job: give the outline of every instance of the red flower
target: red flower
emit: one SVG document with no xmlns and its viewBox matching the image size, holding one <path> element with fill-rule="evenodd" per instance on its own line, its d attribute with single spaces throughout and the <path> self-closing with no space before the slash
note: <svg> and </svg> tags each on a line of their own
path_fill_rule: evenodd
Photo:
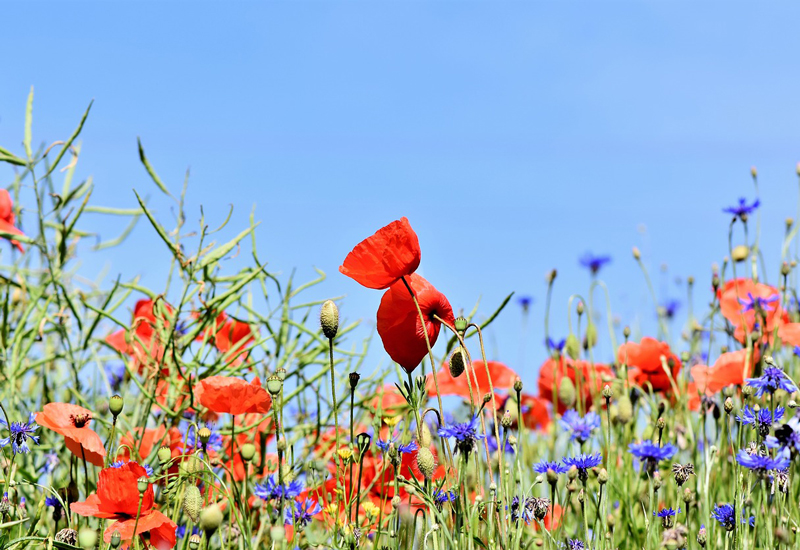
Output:
<svg viewBox="0 0 800 550">
<path fill-rule="evenodd" d="M 740 342 L 744 343 L 746 332 L 751 333 L 756 330 L 756 322 L 763 328 L 765 341 L 769 340 L 775 327 L 789 321 L 787 317 L 778 300 L 771 302 L 766 301 L 780 296 L 779 290 L 769 285 L 754 282 L 751 278 L 739 278 L 726 282 L 717 292 L 721 313 L 735 328 L 734 337 Z M 765 303 L 765 307 L 747 307 L 753 301 Z M 766 326 L 763 325 L 766 318 Z"/>
<path fill-rule="evenodd" d="M 114 531 L 119 531 L 122 541 L 130 543 L 134 536 L 149 532 L 150 544 L 159 550 L 175 547 L 177 525 L 166 516 L 153 508 L 154 492 L 150 483 L 141 498 L 141 509 L 137 523 L 136 515 L 139 510 L 140 495 L 138 489 L 138 478 L 147 476 L 145 469 L 135 462 L 128 462 L 117 468 L 112 467 L 101 470 L 97 486 L 97 492 L 90 495 L 82 502 L 75 502 L 70 505 L 72 512 L 84 516 L 118 520 L 104 531 L 104 542 L 109 543 Z"/>
<path fill-rule="evenodd" d="M 212 376 L 201 381 L 195 389 L 195 396 L 203 406 L 217 413 L 239 414 L 250 413 L 259 413 L 263 414 L 269 411 L 271 404 L 271 400 L 267 392 L 261 385 L 260 379 L 256 378 L 250 384 L 240 378 L 221 376 Z"/>
<path fill-rule="evenodd" d="M 553 389 L 557 393 L 562 381 L 565 377 L 569 378 L 575 387 L 578 391 L 578 374 L 580 374 L 580 388 L 581 392 L 580 396 L 587 408 L 591 406 L 594 395 L 602 391 L 603 387 L 615 377 L 614 373 L 607 365 L 580 360 L 573 360 L 567 356 L 561 355 L 557 359 L 549 358 L 540 367 L 538 383 L 539 393 L 542 399 L 552 404 L 553 398 Z M 559 412 L 565 412 L 567 408 L 560 400 L 557 404 Z"/>
<path fill-rule="evenodd" d="M 518 376 L 514 371 L 501 362 L 487 361 L 489 374 L 483 361 L 475 360 L 466 368 L 464 373 L 457 378 L 453 378 L 447 365 L 437 372 L 437 377 L 440 395 L 457 395 L 469 400 L 470 394 L 470 382 L 475 401 L 479 402 L 485 394 L 490 392 L 489 376 L 491 376 L 492 387 L 496 390 L 507 390 L 513 387 L 514 382 Z M 432 374 L 427 374 L 426 386 L 430 397 L 436 396 L 436 389 Z"/>
<path fill-rule="evenodd" d="M 15 226 L 15 215 L 13 209 L 13 202 L 8 191 L 5 189 L 0 189 L 0 231 L 18 235 L 24 235 L 24 233 Z M 25 252 L 22 246 L 17 240 L 10 240 L 11 244 L 21 252 Z"/>
<path fill-rule="evenodd" d="M 234 362 L 241 362 L 247 354 L 246 348 L 255 341 L 255 337 L 258 333 L 258 329 L 250 324 L 231 318 L 224 312 L 219 314 L 216 318 L 213 329 L 209 326 L 197 339 L 201 341 L 205 339 L 210 339 L 214 330 L 213 339 L 215 347 L 222 353 L 226 353 L 235 347 L 238 351 Z"/>
<path fill-rule="evenodd" d="M 680 360 L 670 349 L 668 344 L 649 337 L 644 337 L 640 343 L 629 342 L 620 346 L 618 352 L 618 363 L 628 365 L 628 378 L 630 382 L 645 388 L 652 386 L 653 391 L 670 393 L 672 389 L 670 378 L 663 368 L 661 357 L 665 358 L 667 365 L 670 369 L 673 381 L 676 380 L 682 365 Z"/>
<path fill-rule="evenodd" d="M 120 450 L 116 457 L 117 459 L 130 460 L 130 453 L 129 448 L 134 449 L 135 453 L 139 457 L 138 460 L 144 460 L 150 455 L 152 451 L 164 446 L 169 447 L 173 458 L 179 456 L 183 447 L 183 442 L 180 430 L 176 427 L 171 427 L 168 431 L 163 425 L 156 428 L 148 428 L 143 431 L 141 428 L 137 428 L 132 432 L 127 432 L 120 440 Z"/>
<path fill-rule="evenodd" d="M 413 274 L 406 279 L 416 296 L 425 321 L 424 329 L 413 299 L 402 281 L 395 282 L 383 296 L 377 314 L 377 329 L 385 349 L 393 360 L 410 373 L 416 368 L 428 353 L 425 337 L 423 330 L 427 332 L 431 347 L 435 344 L 442 324 L 434 318 L 434 314 L 451 324 L 455 321 L 453 311 L 446 297 L 421 276 Z"/>
<path fill-rule="evenodd" d="M 100 436 L 89 427 L 92 417 L 91 411 L 77 405 L 66 403 L 48 403 L 43 408 L 43 412 L 37 413 L 36 422 L 40 425 L 50 429 L 64 436 L 67 448 L 78 458 L 84 458 L 89 462 L 97 466 L 103 466 L 106 452 Z"/>
<path fill-rule="evenodd" d="M 374 289 L 387 289 L 402 277 L 412 275 L 419 265 L 421 253 L 417 236 L 410 226 L 408 219 L 404 217 L 378 230 L 375 234 L 361 242 L 348 254 L 340 268 L 340 272 L 366 287 Z"/>
<path fill-rule="evenodd" d="M 118 352 L 134 357 L 134 369 L 141 370 L 142 365 L 151 365 L 162 361 L 165 346 L 159 341 L 158 334 L 159 324 L 162 328 L 168 324 L 167 320 L 162 317 L 156 318 L 153 299 L 138 300 L 135 306 L 132 324 L 130 329 L 121 329 L 107 336 L 105 342 Z M 165 303 L 166 310 L 171 313 L 174 309 Z"/>
<path fill-rule="evenodd" d="M 758 359 L 758 351 L 754 349 L 751 353 L 750 364 L 746 365 L 747 349 L 721 354 L 712 367 L 700 364 L 691 367 L 690 371 L 693 381 L 689 383 L 686 390 L 689 398 L 689 408 L 698 411 L 700 403 L 700 397 L 698 393 L 704 394 L 709 397 L 714 395 L 725 387 L 733 385 L 741 386 L 751 374 L 754 366 Z"/>
<path fill-rule="evenodd" d="M 405 399 L 397 390 L 395 386 L 387 384 L 377 391 L 377 395 L 370 401 L 370 406 L 377 415 L 379 409 L 382 415 L 390 416 L 394 416 L 406 409 L 408 405 Z"/>
</svg>

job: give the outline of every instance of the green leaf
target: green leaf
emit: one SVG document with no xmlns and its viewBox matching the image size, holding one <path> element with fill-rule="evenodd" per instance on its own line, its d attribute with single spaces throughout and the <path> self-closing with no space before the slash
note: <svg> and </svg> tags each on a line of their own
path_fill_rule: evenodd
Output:
<svg viewBox="0 0 800 550">
<path fill-rule="evenodd" d="M 183 254 L 169 238 L 166 232 L 160 224 L 155 219 L 151 213 L 147 208 L 138 193 L 134 189 L 134 193 L 144 213 L 162 239 L 170 249 L 177 260 L 182 263 L 183 259 Z"/>
<path fill-rule="evenodd" d="M 140 138 L 137 137 L 137 141 L 139 154 L 141 162 L 142 162 L 151 178 L 154 182 L 159 188 L 162 192 L 174 199 L 174 198 L 168 190 L 154 170 L 152 166 L 146 156 L 141 142 Z"/>
<path fill-rule="evenodd" d="M 0 161 L 20 166 L 26 166 L 27 162 L 9 153 L 4 150 L 0 149 Z"/>
</svg>

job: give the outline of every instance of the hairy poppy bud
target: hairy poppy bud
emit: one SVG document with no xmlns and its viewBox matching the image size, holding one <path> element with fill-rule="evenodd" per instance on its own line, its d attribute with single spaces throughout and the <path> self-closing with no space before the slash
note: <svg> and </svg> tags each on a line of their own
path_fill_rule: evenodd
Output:
<svg viewBox="0 0 800 550">
<path fill-rule="evenodd" d="M 598 332 L 595 323 L 590 321 L 587 325 L 585 337 L 585 348 L 593 348 L 596 346 L 598 338 Z"/>
<path fill-rule="evenodd" d="M 115 529 L 113 533 L 112 534 L 110 542 L 112 548 L 118 548 L 121 543 L 121 535 L 119 531 Z"/>
<path fill-rule="evenodd" d="M 268 392 L 274 397 L 278 395 L 282 391 L 283 382 L 279 376 L 274 374 L 269 376 L 266 384 Z"/>
<path fill-rule="evenodd" d="M 202 540 L 200 536 L 198 534 L 194 534 L 190 536 L 189 541 L 189 546 L 191 550 L 197 550 L 199 547 Z"/>
<path fill-rule="evenodd" d="M 394 496 L 391 501 L 391 504 L 394 510 L 398 509 L 401 503 L 401 500 L 399 496 Z"/>
<path fill-rule="evenodd" d="M 285 526 L 281 525 L 275 525 L 270 528 L 270 537 L 273 542 L 281 543 L 285 541 L 286 535 Z"/>
<path fill-rule="evenodd" d="M 203 465 L 201 461 L 193 454 L 188 456 L 180 462 L 179 466 L 179 470 L 185 475 L 191 475 L 200 471 L 203 469 Z"/>
<path fill-rule="evenodd" d="M 195 523 L 199 521 L 200 513 L 203 504 L 203 500 L 197 485 L 189 484 L 186 488 L 183 503 L 183 510 Z"/>
<path fill-rule="evenodd" d="M 170 448 L 166 446 L 161 446 L 157 452 L 157 456 L 159 461 L 162 465 L 168 462 L 171 458 L 171 452 Z"/>
<path fill-rule="evenodd" d="M 582 301 L 578 301 L 577 305 L 576 306 L 576 311 L 579 316 L 583 314 L 585 309 L 585 307 Z"/>
<path fill-rule="evenodd" d="M 459 377 L 464 371 L 467 363 L 466 354 L 464 348 L 459 345 L 450 356 L 448 365 L 450 373 L 453 378 Z"/>
<path fill-rule="evenodd" d="M 119 395 L 113 395 L 109 400 L 109 410 L 112 414 L 115 419 L 121 412 L 123 410 L 124 402 L 123 398 Z"/>
<path fill-rule="evenodd" d="M 574 385 L 571 379 L 565 376 L 561 381 L 561 383 L 558 389 L 558 398 L 560 403 L 569 408 L 572 407 L 576 399 L 576 393 Z"/>
<path fill-rule="evenodd" d="M 429 426 L 423 422 L 420 427 L 418 427 L 416 433 L 418 445 L 421 447 L 430 447 L 432 440 L 432 436 Z"/>
<path fill-rule="evenodd" d="M 749 255 L 749 248 L 744 245 L 738 245 L 732 249 L 731 257 L 734 262 L 741 262 L 745 260 Z"/>
<path fill-rule="evenodd" d="M 454 323 L 454 327 L 456 331 L 462 334 L 465 332 L 468 325 L 468 320 L 462 316 L 460 316 L 455 319 Z"/>
<path fill-rule="evenodd" d="M 241 446 L 240 452 L 242 459 L 246 462 L 250 462 L 254 457 L 256 449 L 255 444 L 248 442 Z"/>
<path fill-rule="evenodd" d="M 564 349 L 567 355 L 574 360 L 578 358 L 580 350 L 580 343 L 577 337 L 574 333 L 570 332 L 566 339 Z"/>
<path fill-rule="evenodd" d="M 420 471 L 427 480 L 431 479 L 436 467 L 436 461 L 431 451 L 428 447 L 420 447 L 417 456 L 417 465 Z"/>
<path fill-rule="evenodd" d="M 145 476 L 143 476 L 137 479 L 137 488 L 140 494 L 143 494 L 147 489 L 149 485 L 149 479 Z"/>
<path fill-rule="evenodd" d="M 214 532 L 221 524 L 223 520 L 223 513 L 220 507 L 216 504 L 213 504 L 203 509 L 200 514 L 200 527 L 207 532 Z"/>
<path fill-rule="evenodd" d="M 97 533 L 95 530 L 88 527 L 85 527 L 80 530 L 78 534 L 78 542 L 81 547 L 85 549 L 89 549 L 94 548 L 97 542 Z"/>
<path fill-rule="evenodd" d="M 320 322 L 324 336 L 330 340 L 334 339 L 338 331 L 339 323 L 339 315 L 338 308 L 332 300 L 328 300 L 323 303 L 320 312 Z"/>
</svg>

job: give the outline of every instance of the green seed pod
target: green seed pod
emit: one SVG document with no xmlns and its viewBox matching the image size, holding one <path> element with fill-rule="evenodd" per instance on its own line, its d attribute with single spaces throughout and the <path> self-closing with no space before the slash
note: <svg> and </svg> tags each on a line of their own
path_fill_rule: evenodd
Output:
<svg viewBox="0 0 800 550">
<path fill-rule="evenodd" d="M 463 373 L 468 362 L 466 353 L 463 347 L 459 345 L 452 353 L 449 359 L 449 370 L 452 377 L 457 378 Z"/>
<path fill-rule="evenodd" d="M 242 445 L 240 452 L 242 459 L 247 462 L 249 462 L 253 459 L 255 454 L 256 448 L 254 444 L 249 442 Z"/>
<path fill-rule="evenodd" d="M 121 535 L 119 531 L 115 530 L 112 534 L 110 542 L 112 548 L 114 548 L 114 549 L 118 548 L 121 543 Z"/>
<path fill-rule="evenodd" d="M 204 427 L 198 430 L 198 438 L 203 445 L 206 445 L 210 439 L 211 435 L 211 431 L 208 427 Z"/>
<path fill-rule="evenodd" d="M 417 464 L 420 471 L 427 480 L 431 479 L 436 467 L 436 460 L 432 453 L 428 447 L 420 447 L 417 456 Z"/>
<path fill-rule="evenodd" d="M 580 343 L 577 337 L 574 333 L 570 333 L 567 337 L 565 343 L 564 350 L 568 356 L 574 360 L 579 357 L 580 349 Z"/>
<path fill-rule="evenodd" d="M 419 447 L 430 447 L 432 440 L 432 436 L 429 428 L 427 424 L 423 422 L 420 428 L 417 429 L 417 439 Z"/>
<path fill-rule="evenodd" d="M 273 374 L 267 380 L 266 384 L 268 392 L 274 397 L 280 394 L 283 385 L 283 381 L 278 376 Z"/>
<path fill-rule="evenodd" d="M 466 330 L 469 323 L 464 317 L 460 316 L 455 319 L 454 326 L 456 331 L 463 334 Z"/>
<path fill-rule="evenodd" d="M 223 512 L 217 504 L 213 504 L 201 510 L 200 514 L 199 523 L 201 528 L 208 533 L 216 531 L 219 527 L 224 519 Z"/>
<path fill-rule="evenodd" d="M 201 509 L 203 504 L 203 499 L 197 486 L 192 484 L 187 486 L 184 494 L 183 507 L 184 512 L 196 523 L 199 521 Z"/>
<path fill-rule="evenodd" d="M 123 398 L 119 395 L 113 395 L 109 400 L 109 410 L 112 414 L 115 419 L 121 412 L 123 410 L 124 402 Z"/>
<path fill-rule="evenodd" d="M 330 340 L 334 339 L 338 331 L 339 325 L 339 315 L 338 308 L 332 300 L 328 300 L 323 303 L 320 312 L 320 322 L 324 336 Z"/>
<path fill-rule="evenodd" d="M 143 494 L 147 489 L 149 485 L 149 479 L 145 476 L 143 476 L 137 479 L 137 487 L 140 494 Z"/>
<path fill-rule="evenodd" d="M 170 461 L 171 457 L 171 449 L 166 446 L 161 446 L 157 452 L 157 456 L 159 461 L 162 465 Z"/>
</svg>

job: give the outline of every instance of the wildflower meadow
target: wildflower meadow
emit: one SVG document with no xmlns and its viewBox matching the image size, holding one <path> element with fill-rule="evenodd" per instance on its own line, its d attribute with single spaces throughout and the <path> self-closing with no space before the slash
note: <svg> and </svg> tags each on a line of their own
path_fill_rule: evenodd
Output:
<svg viewBox="0 0 800 550">
<path fill-rule="evenodd" d="M 780 263 L 767 263 L 761 250 L 758 174 L 752 171 L 752 191 L 747 198 L 730 197 L 715 226 L 729 243 L 715 261 L 709 289 L 688 279 L 687 304 L 695 304 L 681 330 L 667 329 L 677 305 L 651 301 L 645 314 L 658 319 L 651 334 L 638 334 L 614 319 L 612 295 L 602 278 L 609 256 L 586 254 L 579 262 L 592 278 L 588 288 L 576 288 L 566 305 L 550 299 L 559 279 L 555 269 L 547 274 L 544 331 L 533 339 L 547 351 L 534 383 L 524 383 L 512 360 L 488 355 L 484 331 L 513 305 L 528 310 L 530 299 L 516 296 L 460 314 L 443 289 L 419 275 L 426 240 L 406 217 L 363 229 L 363 239 L 342 252 L 340 270 L 307 282 L 277 274 L 257 252 L 257 220 L 233 216 L 224 222 L 237 228 L 235 239 L 219 243 L 204 219 L 193 227 L 185 210 L 186 187 L 163 181 L 140 143 L 138 156 L 153 185 L 136 193 L 137 206 L 125 210 L 93 204 L 91 180 L 73 180 L 88 109 L 72 134 L 55 143 L 35 146 L 32 91 L 20 147 L 0 143 L 0 246 L 0 393 L 1 549 L 333 549 L 417 550 L 797 548 L 800 517 L 798 378 L 800 371 L 800 304 L 797 293 L 798 224 L 786 218 L 784 238 L 768 254 Z M 167 278 L 157 288 L 147 288 L 133 272 L 97 282 L 82 275 L 80 257 L 87 246 L 125 249 L 129 229 L 100 239 L 82 227 L 85 214 L 144 222 L 154 239 L 172 255 Z M 378 309 L 357 314 L 377 321 L 374 342 L 387 366 L 376 370 L 365 345 L 351 337 L 357 325 L 339 318 L 340 299 L 316 300 L 305 297 L 327 277 L 350 278 L 353 293 L 382 293 Z M 160 193 L 174 201 L 174 217 L 158 216 L 148 206 L 148 193 Z M 627 261 L 653 289 L 640 253 L 635 247 Z M 569 308 L 569 324 L 555 327 L 548 319 L 552 308 Z M 221 260 L 238 253 L 247 266 L 232 272 Z M 452 247 L 454 266 L 463 252 Z M 798 190 L 787 183 L 787 198 Z"/>
</svg>

